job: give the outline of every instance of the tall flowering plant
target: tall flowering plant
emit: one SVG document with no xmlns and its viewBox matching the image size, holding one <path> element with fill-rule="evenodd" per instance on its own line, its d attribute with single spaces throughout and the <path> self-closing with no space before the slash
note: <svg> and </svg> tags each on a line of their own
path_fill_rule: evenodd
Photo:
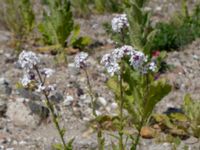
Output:
<svg viewBox="0 0 200 150">
<path fill-rule="evenodd" d="M 98 116 L 96 112 L 96 98 L 92 89 L 91 82 L 87 68 L 88 66 L 88 61 L 87 63 L 88 57 L 88 53 L 82 52 L 78 53 L 75 57 L 75 60 L 74 60 L 76 68 L 77 68 L 84 71 L 87 81 L 88 92 L 91 100 L 92 111 L 93 115 L 97 124 L 97 138 L 98 146 L 98 150 L 104 150 L 104 140 L 102 131 L 100 126 L 101 126 L 99 122 L 97 121 L 96 120 L 98 120 Z"/>
<path fill-rule="evenodd" d="M 56 89 L 56 85 L 54 84 L 47 84 L 47 78 L 48 78 L 53 75 L 53 74 L 55 71 L 49 68 L 41 68 L 40 63 L 40 58 L 34 53 L 30 51 L 22 51 L 19 56 L 19 60 L 18 61 L 21 66 L 22 69 L 24 74 L 22 80 L 21 78 L 21 83 L 24 88 L 30 89 L 37 92 L 41 94 L 45 97 L 45 99 L 44 104 L 45 102 L 47 106 L 51 113 L 52 119 L 53 122 L 59 134 L 62 144 L 55 144 L 54 146 L 56 150 L 71 150 L 72 148 L 72 144 L 73 140 L 72 140 L 67 144 L 64 139 L 65 129 L 60 126 L 59 119 L 59 115 L 56 111 L 54 106 L 49 99 L 50 93 Z"/>
<path fill-rule="evenodd" d="M 132 146 L 131 150 L 135 150 L 139 142 L 140 136 L 140 132 L 143 126 L 148 123 L 151 114 L 156 104 L 166 95 L 170 92 L 171 86 L 163 79 L 155 79 L 155 75 L 159 69 L 159 67 L 157 64 L 158 59 L 148 57 L 144 53 L 129 45 L 124 45 L 120 47 L 115 49 L 110 53 L 104 55 L 101 61 L 101 65 L 102 63 L 111 77 L 108 81 L 108 85 L 112 90 L 115 94 L 117 102 L 119 106 L 119 123 L 118 130 L 119 136 L 118 140 L 119 140 L 118 146 L 120 150 L 124 150 L 126 146 L 124 142 L 124 130 L 126 123 L 126 119 L 127 117 L 131 120 L 133 125 L 138 131 L 137 135 L 128 135 L 132 141 Z M 121 36 L 122 43 L 124 39 L 123 34 L 124 28 L 127 28 L 129 25 L 128 20 L 124 18 L 127 15 L 123 15 L 123 17 L 118 16 L 113 19 L 112 23 L 113 31 L 118 32 Z M 127 110 L 129 116 L 125 116 L 124 110 Z"/>
</svg>

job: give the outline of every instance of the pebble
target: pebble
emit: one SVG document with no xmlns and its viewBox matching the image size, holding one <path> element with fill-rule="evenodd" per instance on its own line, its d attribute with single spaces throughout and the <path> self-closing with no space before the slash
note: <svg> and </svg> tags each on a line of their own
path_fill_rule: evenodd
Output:
<svg viewBox="0 0 200 150">
<path fill-rule="evenodd" d="M 63 103 L 64 103 L 65 106 L 67 106 L 71 105 L 74 100 L 73 96 L 67 95 Z"/>
<path fill-rule="evenodd" d="M 0 95 L 10 95 L 12 91 L 12 89 L 10 85 L 10 83 L 7 79 L 2 77 L 1 79 L 0 77 Z"/>
<path fill-rule="evenodd" d="M 103 106 L 106 106 L 107 104 L 107 102 L 105 98 L 103 97 L 98 97 L 97 102 L 99 104 Z"/>
<path fill-rule="evenodd" d="M 118 107 L 117 103 L 113 102 L 112 104 L 111 102 L 111 109 L 115 110 L 115 109 L 119 108 Z"/>
<path fill-rule="evenodd" d="M 1 99 L 1 96 L 0 98 L 0 117 L 3 116 L 7 109 L 7 104 L 5 100 Z"/>
</svg>

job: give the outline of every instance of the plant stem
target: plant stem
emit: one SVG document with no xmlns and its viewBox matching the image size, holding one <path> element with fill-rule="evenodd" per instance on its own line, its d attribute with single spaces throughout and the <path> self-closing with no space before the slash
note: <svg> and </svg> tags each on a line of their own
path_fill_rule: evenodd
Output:
<svg viewBox="0 0 200 150">
<path fill-rule="evenodd" d="M 45 99 L 47 106 L 49 109 L 51 113 L 52 119 L 57 130 L 61 139 L 64 149 L 65 150 L 67 150 L 67 146 L 64 139 L 64 135 L 63 131 L 60 126 L 58 121 L 57 116 L 55 113 L 54 107 L 53 106 L 49 99 L 47 92 L 43 90 L 43 93 L 45 97 Z M 43 81 L 40 73 L 36 65 L 35 68 L 35 69 L 38 75 L 39 79 L 43 86 L 44 82 L 45 81 Z"/>
<path fill-rule="evenodd" d="M 121 67 L 120 72 L 120 81 L 119 79 L 120 93 L 119 112 L 120 123 L 119 132 L 119 148 L 120 150 L 124 150 L 123 137 L 123 131 L 124 127 L 123 122 L 123 87 L 122 83 L 123 81 L 122 77 L 123 73 L 123 65 L 122 63 L 124 62 L 121 62 L 120 69 Z M 122 28 L 121 33 L 121 38 L 122 44 L 125 44 L 125 40 L 124 31 Z"/>
<path fill-rule="evenodd" d="M 88 88 L 89 89 L 89 93 L 91 100 L 92 108 L 94 117 L 97 118 L 96 109 L 95 111 L 96 104 L 96 100 L 94 95 L 93 94 L 92 87 L 90 82 L 89 75 L 87 71 L 87 69 L 83 69 L 86 75 Z M 99 123 L 97 121 L 97 129 L 98 129 L 97 133 L 98 149 L 99 150 L 104 150 L 104 142 L 102 138 L 102 131 Z"/>
<path fill-rule="evenodd" d="M 136 150 L 137 148 L 138 142 L 139 144 L 140 137 L 140 133 L 144 123 L 146 120 L 146 119 L 144 115 L 142 115 L 142 119 L 139 126 L 138 133 L 136 137 L 136 138 L 133 149 L 130 150 Z M 143 98 L 143 103 L 145 109 L 145 105 L 146 103 L 149 90 L 149 77 L 147 73 L 145 77 L 146 79 L 146 89 L 144 91 L 145 94 Z"/>
<path fill-rule="evenodd" d="M 88 88 L 89 89 L 89 93 L 91 100 L 93 114 L 96 118 L 97 116 L 95 108 L 96 106 L 95 107 L 96 103 L 96 99 L 95 101 L 93 93 L 92 90 L 92 88 L 89 77 L 88 73 L 86 69 L 83 69 L 86 75 Z"/>
<path fill-rule="evenodd" d="M 120 75 L 120 79 L 119 83 L 120 87 L 120 109 L 119 107 L 120 110 L 119 115 L 120 119 L 120 123 L 119 136 L 119 146 L 120 150 L 124 150 L 123 137 L 123 127 L 124 129 L 123 120 L 123 88 L 122 81 L 123 83 L 122 78 L 123 70 L 123 66 L 121 65 Z"/>
<path fill-rule="evenodd" d="M 140 124 L 138 131 L 138 133 L 136 137 L 136 138 L 133 149 L 130 150 L 136 150 L 137 148 L 138 142 L 139 144 L 140 137 L 140 133 L 143 126 L 144 121 L 144 117 L 143 117 Z"/>
</svg>

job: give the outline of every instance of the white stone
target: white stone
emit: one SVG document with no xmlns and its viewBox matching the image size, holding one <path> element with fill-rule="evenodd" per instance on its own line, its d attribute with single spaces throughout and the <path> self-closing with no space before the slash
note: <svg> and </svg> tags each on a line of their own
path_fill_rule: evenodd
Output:
<svg viewBox="0 0 200 150">
<path fill-rule="evenodd" d="M 64 103 L 65 107 L 66 106 L 72 105 L 71 104 L 74 100 L 73 96 L 67 95 L 63 103 Z"/>
<path fill-rule="evenodd" d="M 112 104 L 111 102 L 111 109 L 115 110 L 115 109 L 119 108 L 118 107 L 117 103 L 113 102 Z"/>
<path fill-rule="evenodd" d="M 101 105 L 106 106 L 107 104 L 107 102 L 105 98 L 103 97 L 98 97 L 97 102 L 99 102 Z"/>
</svg>

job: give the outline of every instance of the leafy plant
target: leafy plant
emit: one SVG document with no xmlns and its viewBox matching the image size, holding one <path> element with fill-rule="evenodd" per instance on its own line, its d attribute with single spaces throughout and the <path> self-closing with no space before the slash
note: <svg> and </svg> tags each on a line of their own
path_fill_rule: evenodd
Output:
<svg viewBox="0 0 200 150">
<path fill-rule="evenodd" d="M 103 12 L 121 12 L 123 9 L 123 1 L 121 0 L 94 0 L 94 4 L 97 11 L 98 12 L 102 13 Z"/>
<path fill-rule="evenodd" d="M 44 43 L 54 47 L 59 54 L 66 60 L 66 51 L 64 48 L 68 46 L 71 46 L 82 49 L 90 43 L 90 38 L 88 37 L 77 37 L 79 36 L 80 28 L 79 26 L 74 24 L 74 22 L 71 10 L 71 4 L 69 0 L 60 0 L 56 1 L 48 0 L 43 0 L 43 4 L 47 5 L 49 9 L 44 11 L 44 15 L 43 22 L 38 26 L 39 30 L 42 34 L 44 42 Z"/>
<path fill-rule="evenodd" d="M 196 100 L 196 101 L 193 100 L 189 94 L 187 94 L 184 99 L 184 101 L 183 108 L 186 115 L 190 121 L 190 125 L 192 133 L 195 137 L 200 138 L 200 102 Z"/>
<path fill-rule="evenodd" d="M 90 7 L 92 7 L 92 5 L 91 5 L 93 1 L 91 0 L 71 0 L 72 5 L 72 9 L 74 13 L 75 16 L 84 17 L 89 17 L 89 16 L 91 12 L 92 11 Z"/>
<path fill-rule="evenodd" d="M 193 41 L 197 38 L 200 37 L 200 31 L 199 33 L 200 27 L 200 20 L 199 22 L 200 14 L 200 6 L 198 3 L 195 7 L 192 13 L 190 14 L 189 14 L 186 2 L 187 1 L 183 0 L 183 2 L 182 11 L 178 13 L 177 11 L 171 18 L 169 22 L 161 22 L 157 23 L 156 27 L 154 28 L 158 31 L 153 41 L 153 46 L 152 44 L 151 50 L 165 50 L 169 51 L 174 49 L 178 49 L 187 44 L 188 44 Z"/>
<path fill-rule="evenodd" d="M 0 3 L 5 7 L 1 8 L 2 19 L 5 23 L 7 28 L 13 33 L 14 43 L 15 44 L 17 49 L 21 49 L 22 43 L 26 41 L 30 37 L 28 37 L 32 31 L 34 27 L 35 23 L 35 16 L 33 11 L 32 4 L 30 0 L 4 0 Z"/>
<path fill-rule="evenodd" d="M 57 144 L 53 147 L 57 150 L 71 150 L 72 146 L 73 140 L 69 141 L 68 145 L 65 141 L 64 136 L 66 131 L 64 127 L 61 127 L 60 122 L 61 115 L 57 112 L 55 106 L 50 99 L 50 97 L 51 93 L 55 90 L 56 86 L 55 85 L 51 85 L 47 83 L 48 78 L 52 75 L 55 71 L 49 68 L 41 68 L 40 59 L 35 53 L 31 52 L 22 51 L 19 56 L 19 63 L 23 70 L 24 75 L 22 80 L 21 81 L 23 88 L 37 92 L 44 96 L 44 102 L 50 112 L 52 120 L 60 138 L 62 144 Z"/>
<path fill-rule="evenodd" d="M 155 30 L 151 27 L 150 16 L 151 16 L 150 13 L 144 10 L 144 7 L 148 0 L 129 0 L 126 4 L 127 8 L 126 12 L 127 12 L 129 23 L 130 24 L 129 28 L 129 32 L 131 44 L 135 46 L 138 50 L 139 49 L 146 53 L 144 54 L 149 54 L 152 43 L 157 32 L 157 30 Z"/>
<path fill-rule="evenodd" d="M 39 26 L 39 31 L 42 33 L 43 37 L 45 43 L 51 45 L 59 45 L 62 47 L 64 47 L 66 43 L 66 40 L 69 36 L 73 30 L 74 23 L 71 10 L 70 9 L 71 4 L 70 3 L 68 0 L 59 0 L 57 1 L 46 0 L 42 1 L 47 5 L 49 10 L 48 11 L 44 11 L 44 16 L 43 21 Z"/>
</svg>

